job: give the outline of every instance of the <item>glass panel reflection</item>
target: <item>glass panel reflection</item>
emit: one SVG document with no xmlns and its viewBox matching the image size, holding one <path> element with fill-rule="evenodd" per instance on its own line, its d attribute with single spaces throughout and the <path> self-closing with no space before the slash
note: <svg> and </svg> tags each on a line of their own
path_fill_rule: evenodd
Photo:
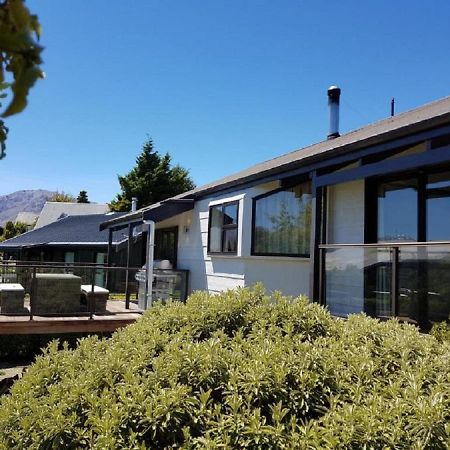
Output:
<svg viewBox="0 0 450 450">
<path fill-rule="evenodd" d="M 424 325 L 430 322 L 437 322 L 449 319 L 450 315 L 450 246 L 418 246 L 418 247 L 400 248 L 399 273 L 400 292 L 399 305 L 399 316 L 408 318 Z"/>
<path fill-rule="evenodd" d="M 426 188 L 426 193 L 427 203 L 426 207 L 427 221 L 427 241 L 441 241 L 450 239 L 450 172 L 442 172 L 444 173 L 433 174 L 428 176 L 428 182 Z"/>
<path fill-rule="evenodd" d="M 236 253 L 237 249 L 237 231 L 236 227 L 231 229 L 226 229 L 222 232 L 224 233 L 223 240 L 223 252 L 231 252 Z"/>
<path fill-rule="evenodd" d="M 226 205 L 224 207 L 224 219 L 223 224 L 226 225 L 237 224 L 238 205 L 235 202 L 234 204 Z"/>
<path fill-rule="evenodd" d="M 398 297 L 394 300 L 392 289 L 393 264 L 394 264 L 392 247 L 341 247 L 325 249 L 325 295 L 326 303 L 331 313 L 337 316 L 346 316 L 352 313 L 364 312 L 374 317 L 385 318 L 393 315 L 393 304 L 397 304 L 397 315 L 399 319 L 417 324 L 427 329 L 434 323 L 449 320 L 450 316 L 450 245 L 405 246 L 399 245 L 398 274 Z"/>
<path fill-rule="evenodd" d="M 391 258 L 389 249 L 381 248 L 343 247 L 343 248 L 326 249 L 325 268 L 325 286 L 326 304 L 332 314 L 339 316 L 347 316 L 348 314 L 365 312 L 370 315 L 377 316 L 390 316 L 392 312 L 391 303 Z"/>
<path fill-rule="evenodd" d="M 255 202 L 254 249 L 254 254 L 297 255 L 308 255 L 310 251 L 311 198 L 311 188 L 310 183 L 304 183 L 274 193 L 258 199 Z"/>
<path fill-rule="evenodd" d="M 210 218 L 209 241 L 209 251 L 214 252 L 220 252 L 222 243 L 222 231 L 223 215 L 221 206 L 216 206 L 210 208 Z"/>
<path fill-rule="evenodd" d="M 417 185 L 417 180 L 413 179 L 409 180 L 401 180 L 380 184 L 378 190 L 378 241 L 382 242 L 405 241 L 417 241 L 417 206 L 418 202 Z"/>
</svg>

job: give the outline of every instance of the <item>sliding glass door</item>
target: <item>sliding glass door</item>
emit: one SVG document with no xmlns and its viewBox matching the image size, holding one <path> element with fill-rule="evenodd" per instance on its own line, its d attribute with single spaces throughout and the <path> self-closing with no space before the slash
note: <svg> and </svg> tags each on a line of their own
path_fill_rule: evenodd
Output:
<svg viewBox="0 0 450 450">
<path fill-rule="evenodd" d="M 450 170 L 437 173 L 421 173 L 417 175 L 377 182 L 372 185 L 371 193 L 376 195 L 376 201 L 368 202 L 367 207 L 376 209 L 376 222 L 371 224 L 377 228 L 371 236 L 376 236 L 375 242 L 386 242 L 393 243 L 450 241 Z M 398 276 L 399 291 L 398 316 L 423 325 L 432 321 L 448 319 L 450 312 L 450 249 L 447 245 L 440 248 L 434 246 L 415 246 L 411 247 L 401 247 L 399 255 Z M 392 268 L 389 263 L 381 263 L 366 270 L 366 297 L 367 309 L 375 304 L 375 310 L 366 311 L 377 315 L 390 309 L 391 297 L 388 288 L 391 282 Z"/>
</svg>

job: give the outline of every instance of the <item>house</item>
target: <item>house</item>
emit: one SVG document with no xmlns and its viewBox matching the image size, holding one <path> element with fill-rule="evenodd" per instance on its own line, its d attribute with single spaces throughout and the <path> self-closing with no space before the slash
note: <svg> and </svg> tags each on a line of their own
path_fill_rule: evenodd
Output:
<svg viewBox="0 0 450 450">
<path fill-rule="evenodd" d="M 109 234 L 105 231 L 99 231 L 100 224 L 109 219 L 120 217 L 124 213 L 107 213 L 66 217 L 42 227 L 25 233 L 0 243 L 0 252 L 4 253 L 4 259 L 11 258 L 18 261 L 63 263 L 84 265 L 94 263 L 102 265 L 108 264 L 113 266 L 122 267 L 127 265 L 128 242 L 128 236 L 121 232 L 113 233 L 111 237 L 110 250 L 108 262 L 108 244 Z M 130 248 L 132 253 L 128 263 L 130 267 L 141 267 L 145 261 L 145 248 L 142 252 L 142 237 L 140 233 L 136 233 L 131 238 Z M 101 273 L 96 279 L 96 284 L 104 287 L 106 280 Z M 120 271 L 120 282 L 125 275 L 125 271 Z"/>
<path fill-rule="evenodd" d="M 68 216 L 44 226 L 25 233 L 0 243 L 0 251 L 4 252 L 18 260 L 31 261 L 74 262 L 81 263 L 104 262 L 108 244 L 108 233 L 99 231 L 99 225 L 106 220 L 122 215 L 115 213 L 108 214 L 98 214 L 78 216 Z M 116 246 L 127 239 L 120 233 L 114 233 L 112 245 Z"/>
<path fill-rule="evenodd" d="M 27 212 L 23 211 L 25 212 L 19 212 L 16 217 L 14 221 L 14 223 L 23 223 L 23 224 L 27 225 L 27 230 L 29 230 L 33 229 L 34 225 L 36 222 L 39 216 L 38 214 L 31 212 Z"/>
<path fill-rule="evenodd" d="M 49 201 L 44 204 L 34 228 L 40 228 L 49 224 L 61 218 L 69 216 L 74 216 L 98 214 L 104 214 L 108 212 L 109 208 L 107 204 L 87 203 L 63 202 L 53 202 Z"/>
<path fill-rule="evenodd" d="M 154 205 L 111 219 L 100 226 L 111 233 L 153 222 L 156 227 L 154 242 L 155 259 L 171 259 L 175 267 L 189 270 L 189 290 L 219 291 L 262 281 L 268 290 L 279 290 L 288 295 L 308 294 L 312 300 L 326 305 L 334 315 L 342 316 L 363 311 L 371 315 L 382 318 L 394 315 L 423 326 L 450 316 L 450 96 L 340 136 L 338 129 L 340 89 L 332 87 L 328 92 L 330 108 L 330 133 L 326 140 L 261 163 L 242 171 Z"/>
</svg>

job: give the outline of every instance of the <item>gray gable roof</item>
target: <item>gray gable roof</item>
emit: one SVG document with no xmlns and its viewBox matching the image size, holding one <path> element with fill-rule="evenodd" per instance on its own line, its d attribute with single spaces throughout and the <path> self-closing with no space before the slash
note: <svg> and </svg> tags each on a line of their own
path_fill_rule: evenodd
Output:
<svg viewBox="0 0 450 450">
<path fill-rule="evenodd" d="M 204 185 L 160 203 L 146 207 L 103 225 L 103 228 L 117 225 L 126 221 L 141 220 L 146 212 L 155 209 L 160 208 L 166 203 L 180 199 L 199 198 L 223 190 L 248 183 L 268 176 L 277 174 L 313 163 L 326 160 L 335 156 L 353 152 L 353 151 L 375 145 L 412 134 L 450 123 L 450 96 L 417 108 L 377 122 L 330 140 L 326 140 L 279 156 L 218 180 Z"/>
<path fill-rule="evenodd" d="M 42 245 L 108 245 L 108 231 L 99 231 L 100 224 L 110 219 L 117 218 L 125 213 L 110 213 L 108 214 L 99 214 L 70 216 L 63 218 L 43 227 L 27 232 L 21 235 L 0 243 L 0 250 L 4 250 Z M 113 243 L 115 244 L 127 238 L 122 233 L 118 232 L 113 234 Z"/>
<path fill-rule="evenodd" d="M 263 177 L 269 173 L 280 172 L 295 165 L 305 165 L 313 160 L 323 160 L 330 157 L 373 145 L 427 129 L 446 123 L 450 123 L 450 96 L 422 106 L 413 110 L 396 115 L 345 134 L 337 138 L 323 141 L 255 165 L 249 168 L 216 181 L 199 187 L 182 195 L 184 197 L 190 195 L 198 196 L 217 189 L 223 189 L 228 185 L 238 182 L 242 183 L 254 177 Z"/>
<path fill-rule="evenodd" d="M 63 202 L 51 202 L 47 201 L 40 212 L 38 220 L 35 226 L 35 229 L 40 228 L 58 220 L 62 216 L 67 216 L 100 214 L 104 214 L 108 212 L 109 208 L 107 204 L 87 203 Z"/>
</svg>

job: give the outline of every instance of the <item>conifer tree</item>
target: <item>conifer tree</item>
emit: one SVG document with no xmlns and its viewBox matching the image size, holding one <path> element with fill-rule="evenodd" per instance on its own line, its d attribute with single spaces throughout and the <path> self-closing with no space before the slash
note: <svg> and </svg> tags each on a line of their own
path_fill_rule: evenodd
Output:
<svg viewBox="0 0 450 450">
<path fill-rule="evenodd" d="M 167 153 L 161 156 L 153 147 L 153 143 L 152 139 L 148 139 L 143 146 L 141 154 L 137 157 L 135 167 L 127 174 L 123 176 L 117 176 L 122 190 L 109 205 L 111 211 L 129 211 L 131 208 L 131 198 L 136 197 L 139 208 L 150 205 L 192 189 L 196 187 L 189 175 L 189 171 L 178 165 L 172 166 L 171 161 L 171 156 Z"/>
<path fill-rule="evenodd" d="M 88 198 L 87 191 L 83 190 L 81 190 L 77 198 L 77 203 L 90 203 L 89 199 Z"/>
</svg>

